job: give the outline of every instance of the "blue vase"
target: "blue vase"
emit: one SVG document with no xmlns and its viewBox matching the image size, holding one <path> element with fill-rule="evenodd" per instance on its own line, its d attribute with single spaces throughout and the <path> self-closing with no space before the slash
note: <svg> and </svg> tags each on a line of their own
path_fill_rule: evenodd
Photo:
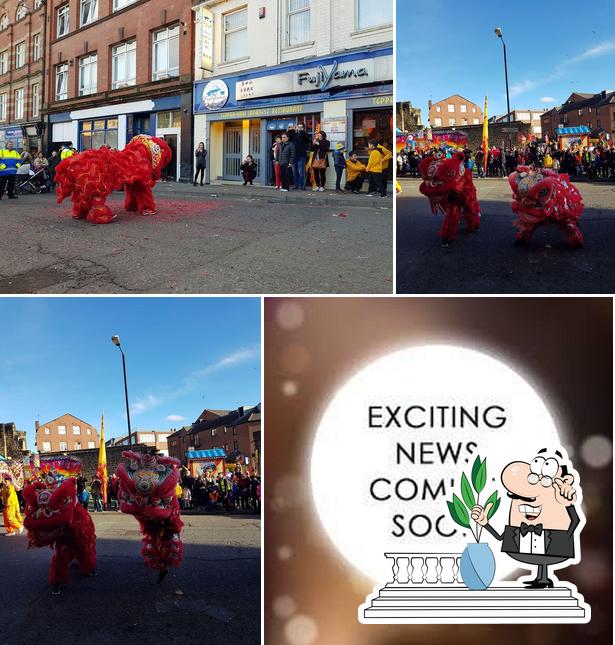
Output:
<svg viewBox="0 0 615 645">
<path fill-rule="evenodd" d="M 461 577 L 465 585 L 471 590 L 483 590 L 489 587 L 495 575 L 495 558 L 488 544 L 486 543 L 473 543 L 467 545 L 462 554 L 460 565 L 460 571 Z"/>
</svg>

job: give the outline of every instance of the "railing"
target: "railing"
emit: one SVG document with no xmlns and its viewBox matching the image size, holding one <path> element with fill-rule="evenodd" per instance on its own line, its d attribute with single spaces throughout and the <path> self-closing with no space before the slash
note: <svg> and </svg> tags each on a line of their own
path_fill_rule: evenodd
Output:
<svg viewBox="0 0 615 645">
<path fill-rule="evenodd" d="M 446 553 L 425 553 L 421 554 L 409 553 L 384 553 L 385 557 L 393 560 L 392 570 L 393 579 L 387 583 L 387 587 L 427 584 L 463 584 L 460 575 L 460 554 Z"/>
</svg>

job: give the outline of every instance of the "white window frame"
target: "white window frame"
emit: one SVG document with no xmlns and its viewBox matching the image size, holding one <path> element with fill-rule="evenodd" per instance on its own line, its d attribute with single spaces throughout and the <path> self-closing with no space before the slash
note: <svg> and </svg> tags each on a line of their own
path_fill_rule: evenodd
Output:
<svg viewBox="0 0 615 645">
<path fill-rule="evenodd" d="M 463 113 L 467 113 L 467 105 L 465 104 L 460 104 L 460 112 Z"/>
<path fill-rule="evenodd" d="M 55 100 L 57 101 L 64 100 L 68 98 L 68 63 L 62 63 L 55 66 Z M 58 79 L 60 74 L 62 74 L 62 84 L 59 88 L 58 83 Z"/>
<path fill-rule="evenodd" d="M 50 429 L 47 427 L 45 427 L 44 430 L 44 434 L 46 435 L 50 435 Z"/>
<path fill-rule="evenodd" d="M 243 60 L 249 57 L 249 52 L 246 52 L 245 55 L 240 55 L 239 57 L 231 59 L 227 57 L 227 47 L 226 43 L 227 39 L 227 35 L 238 33 L 245 30 L 247 33 L 248 25 L 248 10 L 247 5 L 238 9 L 227 12 L 222 15 L 222 32 L 223 54 L 223 62 L 231 62 Z M 226 31 L 226 17 L 239 13 L 243 11 L 246 15 L 246 23 L 244 27 L 237 28 Z"/>
<path fill-rule="evenodd" d="M 436 117 L 434 120 L 434 126 L 437 127 L 441 127 L 442 125 L 442 121 L 441 117 Z"/>
<path fill-rule="evenodd" d="M 436 107 L 436 112 L 440 113 L 441 111 L 441 107 L 442 106 L 438 105 Z"/>
<path fill-rule="evenodd" d="M 136 39 L 132 39 L 118 44 L 112 47 L 112 89 L 116 89 L 128 86 L 134 86 L 136 83 Z M 134 57 L 134 62 L 133 66 L 134 72 L 134 77 L 128 79 L 128 73 L 129 67 L 128 62 L 130 57 Z M 115 78 L 116 64 L 116 60 L 118 68 L 121 65 L 123 69 L 123 79 Z"/>
<path fill-rule="evenodd" d="M 43 442 L 42 445 L 42 451 L 45 452 L 50 452 L 51 450 L 51 442 Z"/>
<path fill-rule="evenodd" d="M 3 74 L 8 72 L 9 71 L 8 66 L 8 57 L 9 51 L 8 49 L 1 52 L 0 53 L 0 74 Z"/>
<path fill-rule="evenodd" d="M 58 434 L 61 435 L 65 435 L 67 434 L 66 430 L 66 426 L 62 425 L 58 425 L 57 430 L 58 428 Z"/>
<path fill-rule="evenodd" d="M 455 105 L 453 104 L 447 104 L 447 107 L 448 113 L 454 113 L 455 111 Z"/>
<path fill-rule="evenodd" d="M 112 12 L 113 11 L 114 12 L 118 11 L 131 4 L 132 4 L 138 0 L 113 0 Z"/>
<path fill-rule="evenodd" d="M 15 45 L 15 69 L 20 69 L 26 65 L 26 45 L 25 41 L 21 41 Z"/>
<path fill-rule="evenodd" d="M 294 0 L 287 0 L 287 47 L 297 47 L 307 43 L 310 41 L 311 31 L 311 0 L 308 0 L 306 7 L 302 7 L 291 11 L 291 2 Z M 308 13 L 308 30 L 307 37 L 300 41 L 292 42 L 291 33 L 291 27 L 292 19 L 296 16 L 298 16 L 305 13 Z"/>
<path fill-rule="evenodd" d="M 91 53 L 79 58 L 78 64 L 79 84 L 79 96 L 83 96 L 95 94 L 97 93 L 97 53 Z M 88 78 L 84 78 L 84 74 L 87 74 Z M 90 83 L 86 85 L 86 80 Z"/>
<path fill-rule="evenodd" d="M 35 62 L 39 60 L 40 56 L 40 33 L 37 33 L 33 35 L 33 62 Z"/>
<path fill-rule="evenodd" d="M 72 428 L 72 432 L 73 436 L 80 436 L 81 434 L 81 429 L 79 425 L 73 425 Z"/>
<path fill-rule="evenodd" d="M 90 24 L 94 22 L 98 19 L 98 0 L 80 0 L 79 8 L 80 18 L 80 26 L 84 26 Z M 87 4 L 87 12 L 85 16 L 86 19 L 84 21 L 84 8 Z"/>
<path fill-rule="evenodd" d="M 473 124 L 476 125 L 480 123 L 480 119 L 475 117 L 474 119 L 473 117 Z"/>
<path fill-rule="evenodd" d="M 89 441 L 88 444 L 88 449 L 91 449 L 96 447 L 94 441 Z"/>
<path fill-rule="evenodd" d="M 69 33 L 70 29 L 70 17 L 69 4 L 65 4 L 58 8 L 56 14 L 56 39 Z M 64 31 L 61 30 L 61 26 L 64 27 Z"/>
<path fill-rule="evenodd" d="M 361 2 L 365 0 L 355 0 L 355 27 L 356 31 L 364 31 L 372 29 L 385 28 L 393 25 L 393 13 L 391 13 L 391 20 L 383 22 L 366 25 L 361 26 L 360 16 L 361 6 Z M 373 0 L 366 0 L 369 1 Z"/>
<path fill-rule="evenodd" d="M 0 19 L 0 31 L 3 31 L 7 29 L 9 25 L 9 21 L 8 14 L 4 13 Z"/>
<path fill-rule="evenodd" d="M 151 46 L 152 58 L 152 79 L 153 81 L 179 76 L 179 49 L 180 45 L 179 32 L 179 23 L 177 23 L 152 32 Z M 156 50 L 156 46 L 166 42 L 166 55 L 167 62 L 166 69 L 162 70 L 155 69 L 155 65 L 157 61 Z M 170 48 L 171 41 L 176 41 L 178 50 L 177 63 L 177 68 L 169 68 L 169 62 L 171 47 Z M 166 37 L 160 40 L 156 40 L 156 36 L 162 33 L 166 33 Z M 177 30 L 177 35 L 170 35 L 171 30 Z"/>
<path fill-rule="evenodd" d="M 27 14 L 27 9 L 24 3 L 20 3 L 17 8 L 16 12 L 15 17 L 16 22 L 24 18 Z"/>
<path fill-rule="evenodd" d="M 43 0 L 35 0 L 34 3 L 34 9 L 36 10 L 40 8 L 43 4 Z"/>
<path fill-rule="evenodd" d="M 90 436 L 91 436 L 91 430 L 90 428 L 86 428 L 86 434 Z"/>
<path fill-rule="evenodd" d="M 15 89 L 14 94 L 14 111 L 15 119 L 23 119 L 25 116 L 25 87 Z"/>
<path fill-rule="evenodd" d="M 453 127 L 456 126 L 456 119 L 454 118 L 449 118 L 449 127 Z"/>
<path fill-rule="evenodd" d="M 59 441 L 59 450 L 62 451 L 67 451 L 68 449 L 68 442 L 61 441 L 60 443 Z"/>
<path fill-rule="evenodd" d="M 81 450 L 82 448 L 81 442 L 75 442 L 74 445 L 74 450 Z"/>
</svg>

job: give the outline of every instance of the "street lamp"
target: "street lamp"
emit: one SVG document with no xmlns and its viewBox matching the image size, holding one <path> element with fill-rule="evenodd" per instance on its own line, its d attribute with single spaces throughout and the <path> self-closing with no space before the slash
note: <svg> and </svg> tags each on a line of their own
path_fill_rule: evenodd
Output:
<svg viewBox="0 0 615 645">
<path fill-rule="evenodd" d="M 123 372 L 124 380 L 125 398 L 127 418 L 128 427 L 128 431 L 129 449 L 132 450 L 132 445 L 131 426 L 129 408 L 126 371 L 125 356 L 121 346 L 120 339 L 118 335 L 114 335 L 111 339 L 113 344 L 117 346 L 121 352 L 122 358 Z"/>
<path fill-rule="evenodd" d="M 503 38 L 503 33 L 501 27 L 496 27 L 494 31 L 497 37 L 501 39 L 503 46 L 504 60 L 505 72 L 506 88 L 507 104 L 508 116 L 508 120 L 509 126 L 511 121 L 511 116 L 509 96 L 509 85 L 508 81 L 507 60 L 507 55 L 505 42 Z"/>
</svg>

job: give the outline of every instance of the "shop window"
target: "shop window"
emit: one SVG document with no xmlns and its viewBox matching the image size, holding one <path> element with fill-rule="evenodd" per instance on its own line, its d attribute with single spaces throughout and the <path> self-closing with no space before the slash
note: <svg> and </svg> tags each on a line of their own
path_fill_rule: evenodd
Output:
<svg viewBox="0 0 615 645">
<path fill-rule="evenodd" d="M 359 157 L 365 159 L 369 156 L 368 147 L 368 140 L 373 139 L 382 143 L 389 149 L 391 149 L 393 138 L 393 131 L 392 127 L 393 119 L 392 110 L 355 110 L 353 114 L 353 142 L 352 149 L 358 153 Z"/>
<path fill-rule="evenodd" d="M 39 116 L 39 106 L 40 102 L 39 91 L 39 84 L 32 84 L 32 116 L 35 117 Z"/>
<path fill-rule="evenodd" d="M 131 40 L 112 47 L 112 89 L 135 85 L 136 81 L 136 40 Z"/>
<path fill-rule="evenodd" d="M 180 128 L 181 126 L 181 114 L 179 110 L 173 111 L 166 111 L 157 113 L 157 129 Z"/>
<path fill-rule="evenodd" d="M 57 11 L 56 32 L 56 37 L 58 38 L 65 35 L 69 32 L 69 5 L 67 4 L 60 7 Z"/>
<path fill-rule="evenodd" d="M 81 96 L 95 94 L 97 90 L 97 54 L 90 54 L 79 59 L 79 95 Z"/>
<path fill-rule="evenodd" d="M 56 101 L 62 101 L 68 97 L 68 63 L 64 63 L 56 66 Z"/>
<path fill-rule="evenodd" d="M 179 25 L 175 25 L 155 32 L 153 33 L 152 54 L 153 80 L 159 80 L 179 75 Z"/>
<path fill-rule="evenodd" d="M 8 72 L 8 50 L 4 50 L 6 51 L 0 52 L 0 75 Z"/>
<path fill-rule="evenodd" d="M 25 88 L 15 89 L 15 95 L 14 93 L 15 101 L 15 119 L 24 119 L 25 95 Z"/>
<path fill-rule="evenodd" d="M 224 41 L 224 60 L 225 62 L 247 58 L 249 54 L 248 47 L 247 20 L 247 7 L 240 10 L 223 15 Z"/>
<path fill-rule="evenodd" d="M 389 25 L 391 25 L 393 20 L 393 2 L 376 2 L 373 0 L 356 0 L 357 29 L 362 30 Z"/>
<path fill-rule="evenodd" d="M 310 0 L 288 0 L 288 45 L 293 46 L 305 43 L 310 40 Z"/>
<path fill-rule="evenodd" d="M 25 42 L 20 42 L 15 47 L 15 68 L 18 69 L 25 66 L 26 60 L 26 51 Z"/>
<path fill-rule="evenodd" d="M 40 34 L 36 33 L 38 34 L 34 34 L 33 39 L 33 61 L 35 61 L 39 60 L 40 56 Z"/>
<path fill-rule="evenodd" d="M 80 7 L 80 25 L 83 26 L 93 22 L 98 19 L 98 0 L 81 0 Z"/>
<path fill-rule="evenodd" d="M 99 119 L 86 121 L 81 122 L 80 146 L 80 150 L 98 149 L 103 146 L 107 146 L 113 149 L 117 148 L 118 118 Z M 85 433 L 89 434 L 91 433 L 88 428 Z"/>
</svg>

